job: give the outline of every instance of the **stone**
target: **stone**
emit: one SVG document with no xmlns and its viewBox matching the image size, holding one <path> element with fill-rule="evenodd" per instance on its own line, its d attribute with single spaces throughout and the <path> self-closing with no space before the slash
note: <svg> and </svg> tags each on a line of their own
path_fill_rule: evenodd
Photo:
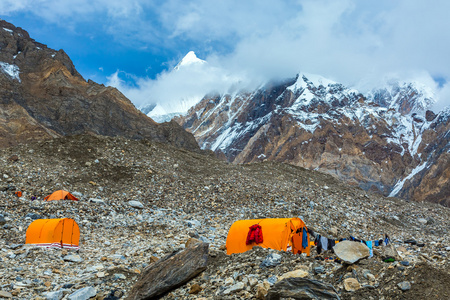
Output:
<svg viewBox="0 0 450 300">
<path fill-rule="evenodd" d="M 12 298 L 13 296 L 12 294 L 6 291 L 1 290 L 0 293 L 0 297 L 5 298 Z"/>
<path fill-rule="evenodd" d="M 408 266 L 411 264 L 407 261 L 401 261 L 400 263 L 404 266 Z"/>
<path fill-rule="evenodd" d="M 63 298 L 64 294 L 62 290 L 58 290 L 60 291 L 56 291 L 44 293 L 44 297 L 48 300 L 59 300 Z"/>
<path fill-rule="evenodd" d="M 132 206 L 131 207 L 139 209 L 143 209 L 144 207 L 144 206 L 141 202 L 134 200 L 132 200 L 128 202 L 128 205 Z"/>
<path fill-rule="evenodd" d="M 255 297 L 258 299 L 264 300 L 267 294 L 269 289 L 270 289 L 270 285 L 268 282 L 265 282 L 257 284 L 256 288 L 256 292 Z"/>
<path fill-rule="evenodd" d="M 235 281 L 233 278 L 229 277 L 225 279 L 224 284 L 226 286 L 232 285 L 236 282 Z"/>
<path fill-rule="evenodd" d="M 241 291 L 245 288 L 245 286 L 243 282 L 239 282 L 231 286 L 225 290 L 223 292 L 224 295 L 226 295 L 234 293 Z"/>
<path fill-rule="evenodd" d="M 361 259 L 366 258 L 370 256 L 370 250 L 365 244 L 357 242 L 347 241 L 342 241 L 334 246 L 333 249 L 338 258 L 347 263 L 352 264 L 360 260 Z"/>
<path fill-rule="evenodd" d="M 89 202 L 95 203 L 98 204 L 105 204 L 104 200 L 97 198 L 89 198 Z"/>
<path fill-rule="evenodd" d="M 196 283 L 194 284 L 190 287 L 189 295 L 190 294 L 195 294 L 195 295 L 202 291 L 202 289 L 200 285 Z"/>
<path fill-rule="evenodd" d="M 202 243 L 203 242 L 195 238 L 189 238 L 187 242 L 185 243 L 185 247 L 187 248 L 196 244 Z"/>
<path fill-rule="evenodd" d="M 0 215 L 0 226 L 2 226 L 6 224 L 6 220 L 3 215 Z"/>
<path fill-rule="evenodd" d="M 74 254 L 70 254 L 63 257 L 64 262 L 65 261 L 76 262 L 78 263 L 83 261 L 83 259 L 78 255 Z"/>
<path fill-rule="evenodd" d="M 126 276 L 125 275 L 120 273 L 116 273 L 115 275 L 114 273 L 114 279 L 118 280 L 117 279 L 125 280 L 126 278 Z"/>
<path fill-rule="evenodd" d="M 323 266 L 317 266 L 319 267 L 314 267 L 314 269 L 313 269 L 315 274 L 321 274 L 325 273 L 325 270 Z"/>
<path fill-rule="evenodd" d="M 281 255 L 276 253 L 269 253 L 271 254 L 267 255 L 265 259 L 261 262 L 260 266 L 261 268 L 266 267 L 273 267 L 279 265 L 281 262 Z"/>
<path fill-rule="evenodd" d="M 287 278 L 282 280 L 278 282 L 270 288 L 266 297 L 267 300 L 273 300 L 283 298 L 306 299 L 340 299 L 336 291 L 332 285 L 328 284 L 315 280 L 305 279 L 307 278 L 294 277 L 296 278 Z"/>
<path fill-rule="evenodd" d="M 279 279 L 280 280 L 282 280 L 286 278 L 300 277 L 303 278 L 308 276 L 309 274 L 308 272 L 300 269 L 296 270 L 293 271 L 289 272 L 288 272 L 282 275 Z"/>
<path fill-rule="evenodd" d="M 361 286 L 357 279 L 353 278 L 347 278 L 345 279 L 344 280 L 344 287 L 346 291 L 355 291 L 361 288 Z"/>
<path fill-rule="evenodd" d="M 410 282 L 406 281 L 402 281 L 404 282 L 401 282 L 397 284 L 398 288 L 402 290 L 402 291 L 406 291 L 411 289 L 411 286 Z"/>
<path fill-rule="evenodd" d="M 96 296 L 97 292 L 97 291 L 94 287 L 88 286 L 77 290 L 68 296 L 67 300 L 86 300 Z"/>
<path fill-rule="evenodd" d="M 426 219 L 422 218 L 418 218 L 417 220 L 420 224 L 425 225 L 426 225 L 428 221 Z"/>
<path fill-rule="evenodd" d="M 395 260 L 400 261 L 401 259 L 401 257 L 395 248 L 392 244 L 390 244 L 382 248 L 382 251 L 381 256 L 383 260 L 385 260 L 389 258 L 393 258 Z"/>
<path fill-rule="evenodd" d="M 186 283 L 198 275 L 206 269 L 208 257 L 208 249 L 209 245 L 205 243 L 198 243 L 179 252 L 170 254 L 147 267 L 142 273 L 138 280 L 131 289 L 127 299 L 133 300 L 158 297 Z"/>
</svg>

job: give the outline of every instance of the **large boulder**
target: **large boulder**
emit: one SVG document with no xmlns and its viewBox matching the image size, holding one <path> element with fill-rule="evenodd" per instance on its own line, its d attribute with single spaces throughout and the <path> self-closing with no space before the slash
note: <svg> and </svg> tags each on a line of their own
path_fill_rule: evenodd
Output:
<svg viewBox="0 0 450 300">
<path fill-rule="evenodd" d="M 364 244 L 359 242 L 347 241 L 342 241 L 337 244 L 333 247 L 334 253 L 343 261 L 349 264 L 353 264 L 361 259 L 366 258 L 370 256 L 370 251 L 368 247 Z"/>
<path fill-rule="evenodd" d="M 132 300 L 154 299 L 159 297 L 182 285 L 195 277 L 205 270 L 207 266 L 208 252 L 209 243 L 194 243 L 180 252 L 171 254 L 157 261 L 146 268 L 143 272 L 141 276 L 132 288 L 126 299 Z"/>
<path fill-rule="evenodd" d="M 328 284 L 315 280 L 306 279 L 306 278 L 295 277 L 293 278 L 287 278 L 280 281 L 274 285 L 272 287 L 268 292 L 265 300 L 275 300 L 288 298 L 305 300 L 308 299 L 340 299 L 336 291 L 332 285 Z"/>
</svg>

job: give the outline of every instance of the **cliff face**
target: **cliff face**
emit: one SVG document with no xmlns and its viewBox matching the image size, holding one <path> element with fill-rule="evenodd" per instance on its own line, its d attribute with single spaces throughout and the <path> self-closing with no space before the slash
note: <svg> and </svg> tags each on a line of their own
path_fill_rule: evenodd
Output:
<svg viewBox="0 0 450 300">
<path fill-rule="evenodd" d="M 449 112 L 442 112 L 438 115 L 426 110 L 432 101 L 428 94 L 412 84 L 397 85 L 379 90 L 367 96 L 321 77 L 301 74 L 298 78 L 268 85 L 253 92 L 205 98 L 185 116 L 176 120 L 185 128 L 193 133 L 202 148 L 214 150 L 231 162 L 242 163 L 270 160 L 284 162 L 328 173 L 362 189 L 377 191 L 385 195 L 397 196 L 418 201 L 429 201 L 450 205 L 449 180 L 449 164 L 450 138 Z"/>
<path fill-rule="evenodd" d="M 194 150 L 199 149 L 194 137 L 174 122 L 158 124 L 135 108 L 133 104 L 121 93 L 117 89 L 100 85 L 90 80 L 86 82 L 76 69 L 67 54 L 62 50 L 56 51 L 31 39 L 26 31 L 2 20 L 0 20 L 0 145 L 8 146 L 24 142 L 50 138 L 58 136 L 88 133 L 110 136 L 122 136 L 135 139 L 150 139 L 160 142 L 170 143 L 176 146 Z"/>
</svg>

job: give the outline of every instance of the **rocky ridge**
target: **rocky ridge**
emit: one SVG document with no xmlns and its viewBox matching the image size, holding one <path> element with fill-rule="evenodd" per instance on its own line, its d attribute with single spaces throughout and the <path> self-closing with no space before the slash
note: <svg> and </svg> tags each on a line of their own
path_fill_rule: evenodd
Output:
<svg viewBox="0 0 450 300">
<path fill-rule="evenodd" d="M 158 124 L 135 108 L 133 104 L 115 88 L 107 87 L 96 83 L 91 80 L 86 81 L 77 71 L 67 54 L 62 50 L 56 51 L 32 39 L 26 31 L 0 19 L 0 147 L 6 147 L 26 142 L 76 134 L 89 133 L 111 136 L 124 136 L 129 138 L 140 139 L 144 138 L 167 143 L 193 150 L 199 150 L 198 146 L 191 134 L 186 133 L 179 125 L 173 122 Z"/>
<path fill-rule="evenodd" d="M 85 135 L 52 139 L 0 150 L 0 293 L 14 299 L 75 299 L 74 293 L 99 299 L 120 299 L 126 296 L 142 271 L 153 262 L 185 247 L 185 242 L 193 237 L 209 244 L 208 268 L 198 277 L 166 295 L 163 299 L 261 299 L 286 273 L 294 271 L 296 275 L 333 285 L 341 299 L 421 299 L 432 296 L 436 299 L 448 299 L 450 238 L 450 212 L 448 208 L 429 203 L 408 202 L 395 198 L 387 198 L 346 185 L 331 176 L 288 164 L 272 162 L 234 165 L 201 154 L 150 141 Z M 344 265 L 330 258 L 337 258 L 329 251 L 318 256 L 314 248 L 310 257 L 256 247 L 247 253 L 228 256 L 223 251 L 229 226 L 238 219 L 300 216 L 310 228 L 323 235 L 336 239 L 350 235 L 367 240 L 381 238 L 388 233 L 398 254 L 396 262 L 383 262 L 383 248 L 375 248 L 374 258 L 364 259 L 353 265 Z M 69 217 L 75 219 L 81 230 L 80 250 L 41 249 L 23 245 L 27 227 L 34 219 Z M 51 201 L 31 200 L 32 195 L 41 199 L 55 189 L 67 189 L 82 200 L 78 201 Z M 279 258 L 276 263 L 261 266 L 270 254 Z M 13 193 L 19 190 L 24 194 L 19 198 Z"/>
<path fill-rule="evenodd" d="M 427 110 L 433 102 L 432 93 L 416 84 L 395 84 L 365 95 L 319 76 L 301 73 L 297 78 L 265 85 L 254 91 L 206 97 L 184 116 L 174 119 L 186 129 L 192 132 L 203 149 L 210 149 L 229 161 L 235 163 L 248 163 L 268 160 L 283 162 L 328 173 L 350 184 L 356 185 L 366 190 L 376 191 L 386 196 L 398 196 L 409 200 L 437 202 L 447 207 L 450 203 L 449 192 L 450 108 L 436 114 Z"/>
</svg>

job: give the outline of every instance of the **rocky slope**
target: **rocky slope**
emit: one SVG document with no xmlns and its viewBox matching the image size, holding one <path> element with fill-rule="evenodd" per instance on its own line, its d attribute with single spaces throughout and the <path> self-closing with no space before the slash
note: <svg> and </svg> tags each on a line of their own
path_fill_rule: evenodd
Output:
<svg viewBox="0 0 450 300">
<path fill-rule="evenodd" d="M 145 138 L 172 144 L 190 149 L 198 149 L 195 139 L 174 122 L 162 124 L 158 124 L 136 109 L 133 104 L 116 89 L 98 84 L 90 80 L 86 82 L 76 69 L 67 54 L 62 50 L 56 51 L 30 38 L 27 32 L 3 20 L 0 21 L 0 147 L 10 146 L 19 143 L 81 133 L 91 133 L 109 136 L 123 136 L 139 139 Z"/>
<path fill-rule="evenodd" d="M 316 75 L 301 74 L 295 79 L 267 84 L 252 92 L 231 94 L 205 98 L 190 110 L 187 115 L 176 119 L 183 127 L 192 132 L 203 149 L 210 149 L 234 163 L 244 163 L 268 160 L 284 162 L 327 173 L 366 190 L 377 191 L 386 196 L 397 196 L 417 201 L 429 201 L 448 206 L 450 202 L 449 154 L 450 150 L 450 108 L 437 114 L 426 110 L 433 103 L 432 94 L 417 84 L 393 84 L 365 95 Z"/>
<path fill-rule="evenodd" d="M 294 271 L 302 276 L 333 285 L 342 299 L 425 299 L 431 295 L 435 299 L 448 299 L 450 236 L 450 209 L 431 203 L 419 203 L 390 198 L 345 185 L 331 176 L 288 164 L 265 161 L 252 164 L 232 164 L 165 144 L 148 141 L 86 135 L 57 138 L 0 150 L 0 295 L 17 299 L 67 299 L 74 293 L 83 291 L 99 299 L 123 299 L 142 271 L 153 262 L 183 247 L 191 236 L 209 243 L 210 252 L 207 269 L 197 278 L 166 295 L 164 299 L 261 299 L 286 272 Z M 243 254 L 226 255 L 223 249 L 229 227 L 237 219 L 301 216 L 308 227 L 325 236 L 337 239 L 351 235 L 363 239 L 380 239 L 387 232 L 399 256 L 396 262 L 382 262 L 382 247 L 375 249 L 374 256 L 349 266 L 327 258 L 337 258 L 331 251 L 318 255 L 314 248 L 310 257 L 258 248 Z M 34 219 L 68 217 L 75 219 L 81 230 L 80 250 L 41 249 L 24 245 L 26 228 Z M 40 199 L 59 188 L 67 189 L 82 200 L 45 202 Z M 270 253 L 279 255 L 280 261 L 269 268 L 260 264 Z M 357 281 L 361 288 L 352 291 L 345 287 L 348 280 Z M 20 199 L 13 194 L 17 190 L 24 192 Z M 405 242 L 412 239 L 422 246 Z"/>
</svg>

